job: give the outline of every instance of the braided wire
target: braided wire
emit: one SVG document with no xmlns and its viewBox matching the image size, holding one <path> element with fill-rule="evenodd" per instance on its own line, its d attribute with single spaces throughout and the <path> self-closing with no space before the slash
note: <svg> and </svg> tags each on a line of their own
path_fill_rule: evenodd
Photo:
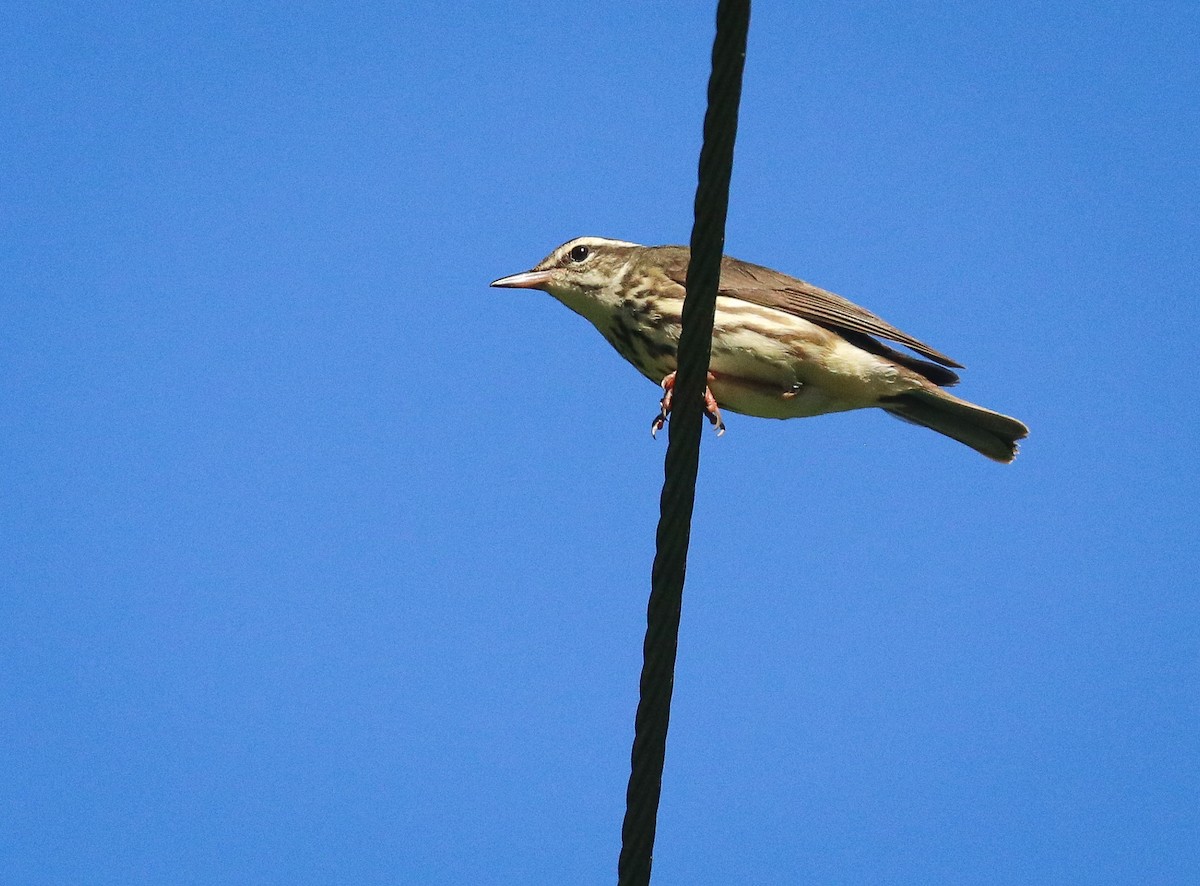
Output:
<svg viewBox="0 0 1200 886">
<path fill-rule="evenodd" d="M 642 886 L 649 884 L 673 686 L 683 590 L 698 469 L 703 407 L 724 238 L 751 0 L 719 0 L 695 204 L 691 248 L 665 466 L 643 654 L 643 663 L 618 870 L 618 886 Z"/>
</svg>

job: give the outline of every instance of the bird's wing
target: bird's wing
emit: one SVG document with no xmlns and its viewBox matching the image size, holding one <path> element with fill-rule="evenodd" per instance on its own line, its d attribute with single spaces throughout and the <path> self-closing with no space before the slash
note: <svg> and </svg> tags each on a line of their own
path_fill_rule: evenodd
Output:
<svg viewBox="0 0 1200 886">
<path fill-rule="evenodd" d="M 789 313 L 830 329 L 877 336 L 900 343 L 943 366 L 962 368 L 961 364 L 888 323 L 876 315 L 836 294 L 765 267 L 725 257 L 722 266 L 719 293 L 723 295 Z M 669 262 L 669 275 L 682 286 L 686 282 L 687 262 L 685 253 L 682 262 Z"/>
</svg>

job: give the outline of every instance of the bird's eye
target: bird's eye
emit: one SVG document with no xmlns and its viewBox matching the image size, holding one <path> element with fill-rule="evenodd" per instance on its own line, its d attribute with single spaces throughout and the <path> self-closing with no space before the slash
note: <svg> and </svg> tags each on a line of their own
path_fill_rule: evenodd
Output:
<svg viewBox="0 0 1200 886">
<path fill-rule="evenodd" d="M 570 252 L 569 255 L 570 260 L 577 263 L 582 262 L 587 259 L 590 254 L 589 248 L 585 245 L 580 244 L 575 246 Z"/>
</svg>

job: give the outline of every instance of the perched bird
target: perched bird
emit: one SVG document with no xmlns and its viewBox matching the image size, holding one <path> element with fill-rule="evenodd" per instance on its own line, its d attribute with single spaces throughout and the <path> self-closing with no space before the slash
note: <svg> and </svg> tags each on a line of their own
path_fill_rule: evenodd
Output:
<svg viewBox="0 0 1200 886">
<path fill-rule="evenodd" d="M 719 409 L 766 418 L 793 418 L 872 407 L 953 438 L 996 461 L 1010 463 L 1029 430 L 1017 419 L 979 407 L 941 390 L 958 382 L 959 363 L 840 296 L 767 268 L 724 256 L 716 306 L 705 411 L 720 433 L 724 428 Z M 580 237 L 561 245 L 531 270 L 493 281 L 492 287 L 542 289 L 591 322 L 620 354 L 665 391 L 651 430 L 659 430 L 669 413 L 690 250 L 681 246 L 648 246 L 597 237 Z M 926 360 L 891 348 L 879 338 L 902 344 Z"/>
</svg>

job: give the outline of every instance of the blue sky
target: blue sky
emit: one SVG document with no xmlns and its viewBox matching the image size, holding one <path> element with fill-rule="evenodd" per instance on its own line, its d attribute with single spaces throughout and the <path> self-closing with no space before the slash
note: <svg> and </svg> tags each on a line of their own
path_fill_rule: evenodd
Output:
<svg viewBox="0 0 1200 886">
<path fill-rule="evenodd" d="M 711 4 L 7 4 L 0 21 L 0 697 L 0 883 L 614 883 L 664 445 L 647 434 L 658 393 L 580 319 L 541 293 L 487 289 L 580 233 L 667 244 L 688 239 L 712 27 Z M 760 1 L 753 15 L 726 249 L 841 292 L 968 365 L 960 394 L 1028 422 L 1032 436 L 1010 468 L 874 411 L 783 423 L 729 416 L 727 435 L 704 438 L 654 883 L 1194 883 L 1200 881 L 1200 604 L 1197 600 L 1196 244 L 1200 241 L 1200 8 L 1193 3 L 854 4 L 841 9 Z"/>
</svg>

